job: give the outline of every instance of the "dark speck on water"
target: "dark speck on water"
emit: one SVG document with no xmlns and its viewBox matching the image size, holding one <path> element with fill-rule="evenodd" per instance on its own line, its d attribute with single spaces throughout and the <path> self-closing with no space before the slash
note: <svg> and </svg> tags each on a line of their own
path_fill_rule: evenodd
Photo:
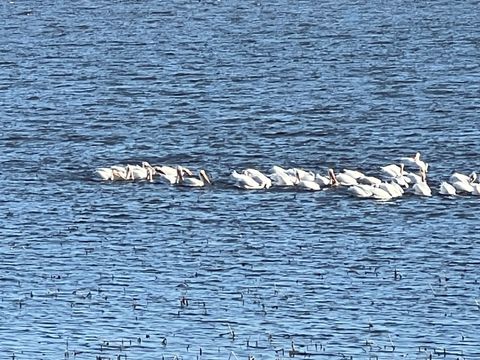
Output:
<svg viewBox="0 0 480 360">
<path fill-rule="evenodd" d="M 435 188 L 453 172 L 480 171 L 480 7 L 478 1 L 287 1 L 183 0 L 161 1 L 11 1 L 1 2 L 2 30 L 0 40 L 0 157 L 2 162 L 0 209 L 0 358 L 19 359 L 241 359 L 332 358 L 375 359 L 410 358 L 480 359 L 479 197 L 411 197 L 384 203 L 355 199 L 342 190 L 314 192 L 279 190 L 240 191 L 229 185 L 228 173 L 250 167 L 266 171 L 273 165 L 294 166 L 326 173 L 327 169 L 356 169 L 376 175 L 380 167 L 419 151 L 430 166 L 429 175 Z M 158 183 L 93 181 L 96 167 L 143 162 L 207 169 L 215 184 L 199 191 Z"/>
</svg>

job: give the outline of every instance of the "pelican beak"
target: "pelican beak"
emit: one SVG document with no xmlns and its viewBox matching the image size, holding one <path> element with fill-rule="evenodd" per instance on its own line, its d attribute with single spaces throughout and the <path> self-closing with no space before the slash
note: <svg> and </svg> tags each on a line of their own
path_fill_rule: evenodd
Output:
<svg viewBox="0 0 480 360">
<path fill-rule="evenodd" d="M 207 175 L 206 180 L 210 186 L 212 183 L 209 177 Z"/>
<path fill-rule="evenodd" d="M 207 174 L 203 169 L 201 172 L 202 176 L 207 183 L 211 185 L 212 184 L 210 179 L 209 178 Z"/>
<path fill-rule="evenodd" d="M 177 169 L 177 180 L 176 182 L 178 183 L 182 181 L 183 179 L 183 168 L 180 166 L 178 166 Z"/>
<path fill-rule="evenodd" d="M 133 181 L 133 174 L 131 168 L 131 166 L 129 165 L 127 165 L 126 168 L 127 169 L 125 178 L 127 179 L 125 180 L 129 180 L 132 179 Z"/>
<path fill-rule="evenodd" d="M 332 186 L 338 186 L 338 182 L 337 180 L 333 169 L 329 169 L 330 184 Z"/>
</svg>

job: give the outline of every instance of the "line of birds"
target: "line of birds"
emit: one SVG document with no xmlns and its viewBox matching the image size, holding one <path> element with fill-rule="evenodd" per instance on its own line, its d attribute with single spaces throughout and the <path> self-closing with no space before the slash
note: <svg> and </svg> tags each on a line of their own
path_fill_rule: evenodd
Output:
<svg viewBox="0 0 480 360">
<path fill-rule="evenodd" d="M 208 184 L 211 185 L 212 183 L 208 175 L 205 170 L 200 170 L 196 176 L 189 168 L 179 166 L 173 167 L 164 165 L 162 166 L 153 166 L 145 161 L 138 165 L 117 165 L 109 167 L 105 167 L 97 168 L 95 171 L 101 180 L 114 181 L 143 180 L 153 182 L 157 178 L 172 185 L 179 185 L 191 187 L 202 187 Z"/>
<path fill-rule="evenodd" d="M 371 198 L 384 201 L 402 196 L 407 190 L 416 195 L 427 196 L 432 196 L 432 191 L 427 182 L 428 163 L 420 159 L 421 155 L 417 152 L 414 156 L 401 158 L 399 164 L 392 164 L 381 167 L 382 177 L 369 176 L 357 170 L 344 169 L 341 173 L 335 173 L 334 169 L 329 169 L 326 175 L 298 168 L 285 169 L 279 166 L 273 166 L 267 176 L 257 169 L 249 168 L 238 172 L 234 170 L 230 175 L 230 179 L 237 188 L 252 190 L 267 189 L 273 186 L 288 187 L 294 187 L 305 190 L 316 191 L 339 186 L 347 187 L 349 192 L 355 197 L 364 198 Z M 201 187 L 213 184 L 206 171 L 202 169 L 196 175 L 188 168 L 181 166 L 153 166 L 146 162 L 142 162 L 141 165 L 117 165 L 109 167 L 96 168 L 96 173 L 101 180 L 112 181 L 143 180 L 152 182 L 158 180 L 172 185 L 192 187 Z M 474 171 L 469 175 L 454 172 L 449 178 L 449 182 L 445 181 L 441 182 L 438 190 L 441 195 L 455 196 L 462 193 L 467 194 L 480 195 L 480 185 L 477 181 L 477 175 Z M 411 172 L 406 171 L 406 167 L 415 169 Z"/>
</svg>

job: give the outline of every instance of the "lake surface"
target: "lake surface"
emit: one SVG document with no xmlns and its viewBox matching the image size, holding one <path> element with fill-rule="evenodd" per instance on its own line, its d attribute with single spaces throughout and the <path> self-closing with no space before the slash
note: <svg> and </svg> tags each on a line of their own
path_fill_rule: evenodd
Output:
<svg viewBox="0 0 480 360">
<path fill-rule="evenodd" d="M 73 2 L 51 1 L 3 1 L 0 7 L 3 22 L 0 39 L 1 149 L 0 206 L 0 357 L 16 359 L 248 359 L 324 358 L 339 359 L 480 359 L 480 281 L 479 197 L 443 198 L 436 194 L 437 185 L 454 171 L 480 171 L 480 1 L 237 1 L 83 1 Z M 303 167 L 325 173 L 329 167 L 359 169 L 376 176 L 380 167 L 419 151 L 430 165 L 429 182 L 435 193 L 430 199 L 411 195 L 384 203 L 353 198 L 343 189 L 314 192 L 276 189 L 248 192 L 233 188 L 227 176 L 233 170 L 254 167 L 265 171 L 274 165 Z M 212 187 L 196 190 L 143 182 L 100 182 L 94 178 L 95 167 L 142 162 L 208 169 L 215 183 Z"/>
</svg>

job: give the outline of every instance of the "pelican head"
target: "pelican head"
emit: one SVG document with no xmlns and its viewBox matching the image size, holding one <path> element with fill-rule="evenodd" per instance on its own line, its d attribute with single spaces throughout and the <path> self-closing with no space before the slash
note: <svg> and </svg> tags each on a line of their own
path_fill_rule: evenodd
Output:
<svg viewBox="0 0 480 360">
<path fill-rule="evenodd" d="M 471 183 L 472 183 L 476 181 L 477 179 L 477 175 L 475 171 L 473 172 L 469 175 L 470 184 Z"/>
</svg>

